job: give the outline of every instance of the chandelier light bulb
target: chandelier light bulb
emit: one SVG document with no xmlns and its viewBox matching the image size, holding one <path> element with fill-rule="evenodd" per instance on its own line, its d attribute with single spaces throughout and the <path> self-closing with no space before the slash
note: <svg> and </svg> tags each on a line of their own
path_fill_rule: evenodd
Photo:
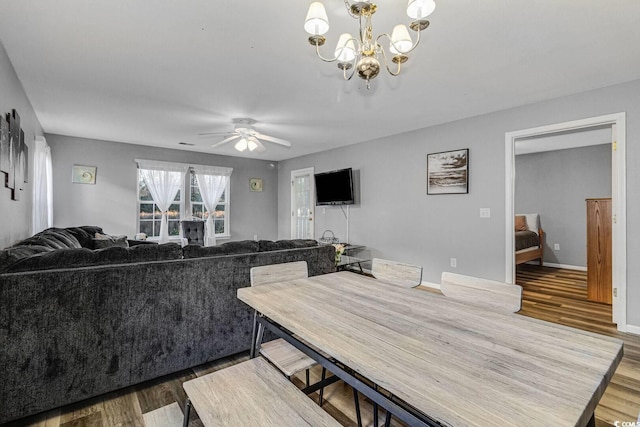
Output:
<svg viewBox="0 0 640 427">
<path fill-rule="evenodd" d="M 403 54 L 409 51 L 412 47 L 413 43 L 409 34 L 408 29 L 405 25 L 399 24 L 394 27 L 391 38 L 392 43 L 390 43 L 390 50 L 394 55 Z"/>
<path fill-rule="evenodd" d="M 407 8 L 407 15 L 412 18 L 418 20 L 424 19 L 430 15 L 435 9 L 436 5 L 434 0 L 409 0 Z"/>
<path fill-rule="evenodd" d="M 246 150 L 248 146 L 246 139 L 242 138 L 235 144 L 234 148 L 239 151 L 242 152 Z"/>
<path fill-rule="evenodd" d="M 339 62 L 352 62 L 356 55 L 356 51 L 353 37 L 348 33 L 343 33 L 340 37 L 337 44 L 335 51 L 335 56 Z"/>
<path fill-rule="evenodd" d="M 324 5 L 320 2 L 313 2 L 309 7 L 305 21 L 304 26 L 305 31 L 311 35 L 316 35 L 316 36 L 325 34 L 329 30 L 329 26 L 328 19 Z"/>
</svg>

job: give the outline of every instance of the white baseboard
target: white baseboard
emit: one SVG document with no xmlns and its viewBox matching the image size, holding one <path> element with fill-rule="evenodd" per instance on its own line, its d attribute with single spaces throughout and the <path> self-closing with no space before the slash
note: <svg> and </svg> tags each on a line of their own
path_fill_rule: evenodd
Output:
<svg viewBox="0 0 640 427">
<path fill-rule="evenodd" d="M 632 325 L 628 325 L 630 324 L 626 325 L 626 332 L 638 335 L 640 335 L 640 326 Z"/>
<path fill-rule="evenodd" d="M 440 290 L 441 289 L 441 285 L 440 284 L 423 281 L 419 284 L 422 286 L 423 286 Z"/>
<path fill-rule="evenodd" d="M 553 263 L 543 262 L 543 266 L 557 268 L 567 269 L 581 271 L 587 271 L 587 267 L 570 265 Z"/>
</svg>

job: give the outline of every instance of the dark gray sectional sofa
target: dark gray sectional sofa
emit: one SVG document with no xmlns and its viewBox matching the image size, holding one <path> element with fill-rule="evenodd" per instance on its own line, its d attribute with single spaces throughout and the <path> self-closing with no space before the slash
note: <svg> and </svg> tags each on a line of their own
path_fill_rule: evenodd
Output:
<svg viewBox="0 0 640 427">
<path fill-rule="evenodd" d="M 335 271 L 333 247 L 299 240 L 230 242 L 216 247 L 185 246 L 173 244 L 92 249 L 92 235 L 98 227 L 76 227 L 65 229 L 50 229 L 0 253 L 0 423 L 20 418 L 165 375 L 246 350 L 250 347 L 252 312 L 236 298 L 236 289 L 250 285 L 249 269 L 254 266 L 305 260 L 311 276 Z M 36 246 L 64 246 L 64 240 L 70 247 L 47 250 Z"/>
</svg>

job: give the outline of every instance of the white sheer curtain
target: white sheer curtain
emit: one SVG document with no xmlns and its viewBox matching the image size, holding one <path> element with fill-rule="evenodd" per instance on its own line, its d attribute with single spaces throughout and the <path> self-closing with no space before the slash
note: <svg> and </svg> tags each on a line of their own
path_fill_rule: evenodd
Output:
<svg viewBox="0 0 640 427">
<path fill-rule="evenodd" d="M 144 160 L 136 160 L 140 169 L 140 173 L 155 203 L 162 213 L 159 240 L 160 243 L 165 243 L 169 241 L 167 212 L 183 184 L 184 179 L 189 166 L 184 164 Z"/>
<path fill-rule="evenodd" d="M 205 226 L 205 246 L 216 246 L 214 217 L 217 204 L 226 188 L 232 172 L 232 168 L 197 166 L 193 166 L 202 199 L 208 214 Z"/>
<path fill-rule="evenodd" d="M 32 226 L 32 235 L 53 226 L 53 200 L 52 177 L 52 161 L 50 148 L 46 142 L 44 137 L 39 136 L 35 138 L 33 168 L 33 203 Z"/>
</svg>

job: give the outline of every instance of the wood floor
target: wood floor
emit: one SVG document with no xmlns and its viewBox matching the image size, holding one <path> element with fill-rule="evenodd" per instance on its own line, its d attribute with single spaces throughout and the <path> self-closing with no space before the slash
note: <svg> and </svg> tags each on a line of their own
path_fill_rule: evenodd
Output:
<svg viewBox="0 0 640 427">
<path fill-rule="evenodd" d="M 524 264 L 517 267 L 516 282 L 523 287 L 523 297 L 522 308 L 519 314 L 619 338 L 624 341 L 624 357 L 596 410 L 596 423 L 597 427 L 614 426 L 615 421 L 626 422 L 638 421 L 640 410 L 640 336 L 618 332 L 615 325 L 611 323 L 611 305 L 587 301 L 586 272 L 545 267 Z"/>
<path fill-rule="evenodd" d="M 586 273 L 576 271 L 526 265 L 517 267 L 517 283 L 523 286 L 523 296 L 522 309 L 519 314 L 616 337 L 625 341 L 625 355 L 596 410 L 596 427 L 614 426 L 615 421 L 628 422 L 637 421 L 640 410 L 640 336 L 617 332 L 611 321 L 611 306 L 586 301 Z M 55 410 L 10 424 L 7 426 L 52 427 L 98 427 L 125 426 L 172 427 L 181 425 L 181 411 L 186 397 L 182 388 L 182 382 L 248 359 L 248 354 L 241 354 L 193 369 L 181 372 L 146 383 Z M 324 396 L 327 401 L 322 406 L 344 426 L 355 426 L 355 414 L 352 390 L 341 381 L 325 389 Z M 364 425 L 372 425 L 372 408 L 369 402 L 361 397 L 360 402 Z M 203 426 L 193 410 L 190 427 Z M 302 374 L 293 381 L 302 388 L 304 379 Z M 319 376 L 319 369 L 312 371 L 312 381 Z M 380 412 L 380 423 L 384 421 L 384 414 Z M 393 425 L 402 425 L 394 420 Z M 317 393 L 313 398 L 317 400 Z"/>
</svg>

